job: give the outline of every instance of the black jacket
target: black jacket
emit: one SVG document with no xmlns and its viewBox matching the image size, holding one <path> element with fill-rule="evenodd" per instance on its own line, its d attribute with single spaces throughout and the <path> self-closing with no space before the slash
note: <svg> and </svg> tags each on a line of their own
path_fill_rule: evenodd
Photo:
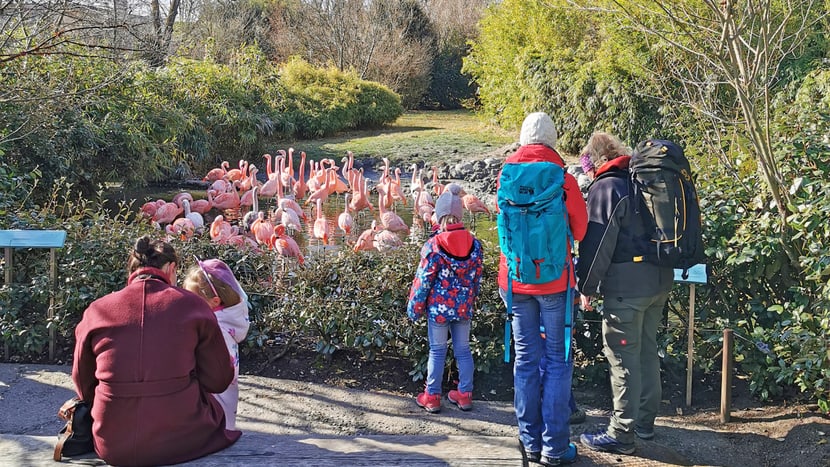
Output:
<svg viewBox="0 0 830 467">
<path fill-rule="evenodd" d="M 638 260 L 644 253 L 650 250 L 648 237 L 643 226 L 643 222 L 634 206 L 628 168 L 630 156 L 620 156 L 604 164 L 597 172 L 597 177 L 589 188 L 587 203 L 589 220 L 587 232 L 584 239 L 579 244 L 579 257 L 576 269 L 578 290 L 584 295 L 593 296 L 599 292 L 607 299 L 613 297 L 646 297 L 656 295 L 670 289 L 673 283 L 673 268 L 662 267 Z"/>
</svg>

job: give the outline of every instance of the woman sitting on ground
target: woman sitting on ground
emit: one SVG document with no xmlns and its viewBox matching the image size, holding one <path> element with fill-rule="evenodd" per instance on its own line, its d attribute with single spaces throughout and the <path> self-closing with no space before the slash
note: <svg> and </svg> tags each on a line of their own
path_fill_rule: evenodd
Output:
<svg viewBox="0 0 830 467">
<path fill-rule="evenodd" d="M 203 298 L 176 286 L 178 256 L 171 244 L 144 236 L 137 241 L 127 263 L 128 278 L 126 287 L 94 301 L 86 310 L 75 331 L 76 343 L 72 376 L 79 397 L 91 403 L 94 443 L 97 454 L 109 464 L 122 466 L 174 464 L 195 459 L 228 447 L 242 435 L 240 431 L 225 430 L 225 417 L 221 405 L 210 393 L 222 393 L 233 380 L 234 374 L 222 333 L 214 314 Z"/>
</svg>

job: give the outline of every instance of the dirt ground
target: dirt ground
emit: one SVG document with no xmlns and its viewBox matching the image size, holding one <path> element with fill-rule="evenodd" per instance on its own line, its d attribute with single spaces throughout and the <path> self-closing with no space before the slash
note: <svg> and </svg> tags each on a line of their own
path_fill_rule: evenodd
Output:
<svg viewBox="0 0 830 467">
<path fill-rule="evenodd" d="M 789 402 L 785 400 L 763 403 L 752 398 L 742 380 L 736 377 L 733 387 L 731 422 L 720 423 L 720 382 L 696 377 L 692 407 L 685 406 L 685 387 L 664 381 L 663 391 L 664 397 L 654 442 L 670 447 L 694 465 L 729 466 L 830 466 L 830 417 L 821 414 L 816 405 Z M 295 344 L 286 355 L 270 362 L 265 354 L 244 355 L 242 359 L 242 373 L 269 377 L 328 384 L 337 387 L 386 392 L 413 396 L 423 389 L 423 381 L 412 382 L 408 375 L 409 361 L 388 357 L 369 362 L 354 354 L 339 351 L 329 360 L 318 358 L 310 345 Z M 582 432 L 607 419 L 611 406 L 610 389 L 604 385 L 595 387 L 574 387 L 578 404 L 588 412 L 589 418 L 584 424 L 572 426 L 572 434 L 577 437 Z M 505 365 L 491 374 L 476 374 L 474 399 L 512 401 L 512 366 Z M 620 456 L 619 465 L 626 465 L 625 456 Z"/>
</svg>

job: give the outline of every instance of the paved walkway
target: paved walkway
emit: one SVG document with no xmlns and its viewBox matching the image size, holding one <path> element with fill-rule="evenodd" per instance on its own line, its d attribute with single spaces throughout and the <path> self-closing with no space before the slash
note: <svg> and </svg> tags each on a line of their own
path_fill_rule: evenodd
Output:
<svg viewBox="0 0 830 467">
<path fill-rule="evenodd" d="M 504 402 L 475 401 L 475 409 L 464 413 L 446 403 L 441 414 L 428 414 L 415 406 L 411 398 L 390 394 L 345 389 L 294 381 L 248 376 L 241 376 L 238 426 L 244 433 L 239 442 L 224 451 L 183 465 L 192 466 L 399 466 L 521 466 L 517 448 L 515 420 L 511 405 Z M 40 466 L 55 465 L 51 458 L 56 435 L 63 423 L 56 417 L 57 408 L 74 394 L 68 366 L 0 364 L 0 466 Z M 574 466 L 627 466 L 692 465 L 672 449 L 657 442 L 638 442 L 638 452 L 632 456 L 618 456 L 580 449 L 580 459 Z M 83 465 L 106 465 L 98 459 L 90 457 L 68 462 Z M 588 423 L 602 422 L 601 418 L 590 415 Z M 574 427 L 574 440 L 585 427 Z"/>
</svg>

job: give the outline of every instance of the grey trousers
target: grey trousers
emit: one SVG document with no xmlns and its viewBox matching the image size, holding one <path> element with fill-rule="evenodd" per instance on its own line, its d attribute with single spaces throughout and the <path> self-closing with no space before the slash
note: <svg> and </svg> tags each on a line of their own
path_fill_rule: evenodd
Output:
<svg viewBox="0 0 830 467">
<path fill-rule="evenodd" d="M 634 428 L 637 427 L 644 431 L 653 431 L 654 421 L 658 413 L 661 397 L 660 363 L 656 339 L 658 326 L 670 291 L 655 296 L 631 298 L 617 297 L 604 297 L 603 306 L 603 330 L 604 353 L 609 363 L 611 384 L 613 399 L 613 411 L 607 433 L 622 443 L 633 443 L 635 439 Z"/>
</svg>

